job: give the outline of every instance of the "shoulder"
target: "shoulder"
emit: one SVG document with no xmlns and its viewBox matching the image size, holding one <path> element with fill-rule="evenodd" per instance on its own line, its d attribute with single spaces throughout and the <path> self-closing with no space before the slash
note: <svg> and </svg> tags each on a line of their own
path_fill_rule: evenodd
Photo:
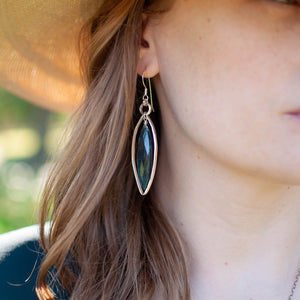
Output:
<svg viewBox="0 0 300 300">
<path fill-rule="evenodd" d="M 37 299 L 35 292 L 35 285 L 39 267 L 44 254 L 44 252 L 39 243 L 39 225 L 34 225 L 0 235 L 0 292 L 2 299 Z"/>
<path fill-rule="evenodd" d="M 39 238 L 39 229 L 38 225 L 33 225 L 16 230 L 6 233 L 0 235 L 0 263 L 7 255 L 11 254 L 12 251 L 16 250 L 31 241 L 38 242 Z"/>
<path fill-rule="evenodd" d="M 37 277 L 41 263 L 45 255 L 45 253 L 39 242 L 39 225 L 34 225 L 0 235 L 0 298 L 4 300 L 13 300 L 17 299 L 28 300 L 38 300 L 35 291 Z M 58 286 L 54 286 L 54 292 L 59 295 L 59 299 L 69 299 L 69 295 L 65 290 Z M 47 224 L 46 230 L 49 230 L 47 228 L 49 224 Z"/>
</svg>

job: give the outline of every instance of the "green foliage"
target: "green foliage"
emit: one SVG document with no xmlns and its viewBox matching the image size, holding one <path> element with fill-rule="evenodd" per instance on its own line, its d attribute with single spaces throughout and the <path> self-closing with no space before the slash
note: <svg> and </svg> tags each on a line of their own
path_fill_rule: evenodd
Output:
<svg viewBox="0 0 300 300">
<path fill-rule="evenodd" d="M 1 166 L 0 173 L 0 232 L 4 232 L 36 223 L 36 209 L 37 205 L 35 188 L 32 184 L 38 180 L 31 166 L 23 163 L 5 163 Z"/>
<path fill-rule="evenodd" d="M 37 223 L 38 202 L 38 198 L 45 175 L 47 171 L 47 162 L 50 158 L 49 154 L 57 141 L 54 134 L 58 134 L 68 115 L 51 112 L 38 107 L 15 96 L 0 88 L 0 233 L 2 233 L 32 224 Z"/>
</svg>

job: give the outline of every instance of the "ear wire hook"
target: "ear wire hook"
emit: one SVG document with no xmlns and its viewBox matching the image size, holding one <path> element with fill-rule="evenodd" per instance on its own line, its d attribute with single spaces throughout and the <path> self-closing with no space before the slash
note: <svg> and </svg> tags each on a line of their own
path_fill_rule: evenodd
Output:
<svg viewBox="0 0 300 300">
<path fill-rule="evenodd" d="M 144 88 L 145 88 L 144 93 L 143 99 L 146 100 L 145 98 L 146 96 L 148 101 L 148 97 L 147 94 L 148 90 L 145 84 L 144 79 L 144 73 L 143 71 L 142 77 L 142 81 Z"/>
<path fill-rule="evenodd" d="M 144 89 L 144 94 L 143 99 L 144 103 L 147 103 L 149 99 L 149 98 L 148 94 L 147 96 L 148 90 L 145 84 L 144 79 L 144 71 L 142 74 L 142 81 L 145 91 Z M 151 82 L 149 77 L 148 80 L 150 91 L 150 100 L 153 113 L 154 112 L 153 101 L 152 97 Z"/>
</svg>

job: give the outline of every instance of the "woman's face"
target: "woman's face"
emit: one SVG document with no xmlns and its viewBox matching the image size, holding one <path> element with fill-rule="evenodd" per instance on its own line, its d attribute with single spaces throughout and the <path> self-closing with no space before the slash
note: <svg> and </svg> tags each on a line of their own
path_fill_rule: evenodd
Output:
<svg viewBox="0 0 300 300">
<path fill-rule="evenodd" d="M 176 0 L 171 10 L 151 29 L 153 33 L 153 41 L 159 74 L 154 80 L 162 110 L 163 128 L 167 135 L 173 129 L 179 130 L 198 150 L 198 155 L 205 153 L 214 159 L 232 168 L 290 184 L 300 184 L 300 118 L 288 116 L 286 112 L 300 110 L 300 5 L 285 4 L 283 0 Z"/>
</svg>

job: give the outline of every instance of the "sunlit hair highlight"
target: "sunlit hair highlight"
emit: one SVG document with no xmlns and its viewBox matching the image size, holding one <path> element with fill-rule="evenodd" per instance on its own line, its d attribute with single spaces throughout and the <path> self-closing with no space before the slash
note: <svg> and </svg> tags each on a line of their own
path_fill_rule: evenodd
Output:
<svg viewBox="0 0 300 300">
<path fill-rule="evenodd" d="M 186 262 L 183 245 L 177 232 L 160 209 L 158 204 L 149 193 L 145 198 L 139 195 L 135 182 L 131 164 L 130 151 L 132 132 L 137 119 L 136 113 L 140 97 L 140 79 L 136 73 L 138 56 L 137 54 L 143 28 L 142 12 L 152 15 L 163 13 L 154 9 L 161 1 L 126 0 L 115 1 L 109 0 L 102 3 L 94 17 L 85 24 L 80 35 L 80 48 L 83 77 L 87 87 L 85 100 L 69 121 L 63 139 L 67 139 L 67 143 L 57 156 L 42 193 L 41 224 L 41 239 L 46 255 L 39 272 L 39 281 L 36 289 L 39 299 L 56 299 L 52 288 L 60 282 L 71 295 L 71 299 L 150 299 L 158 289 L 161 293 L 164 299 L 190 299 Z M 50 230 L 48 235 L 45 230 L 45 225 L 50 214 Z"/>
</svg>

